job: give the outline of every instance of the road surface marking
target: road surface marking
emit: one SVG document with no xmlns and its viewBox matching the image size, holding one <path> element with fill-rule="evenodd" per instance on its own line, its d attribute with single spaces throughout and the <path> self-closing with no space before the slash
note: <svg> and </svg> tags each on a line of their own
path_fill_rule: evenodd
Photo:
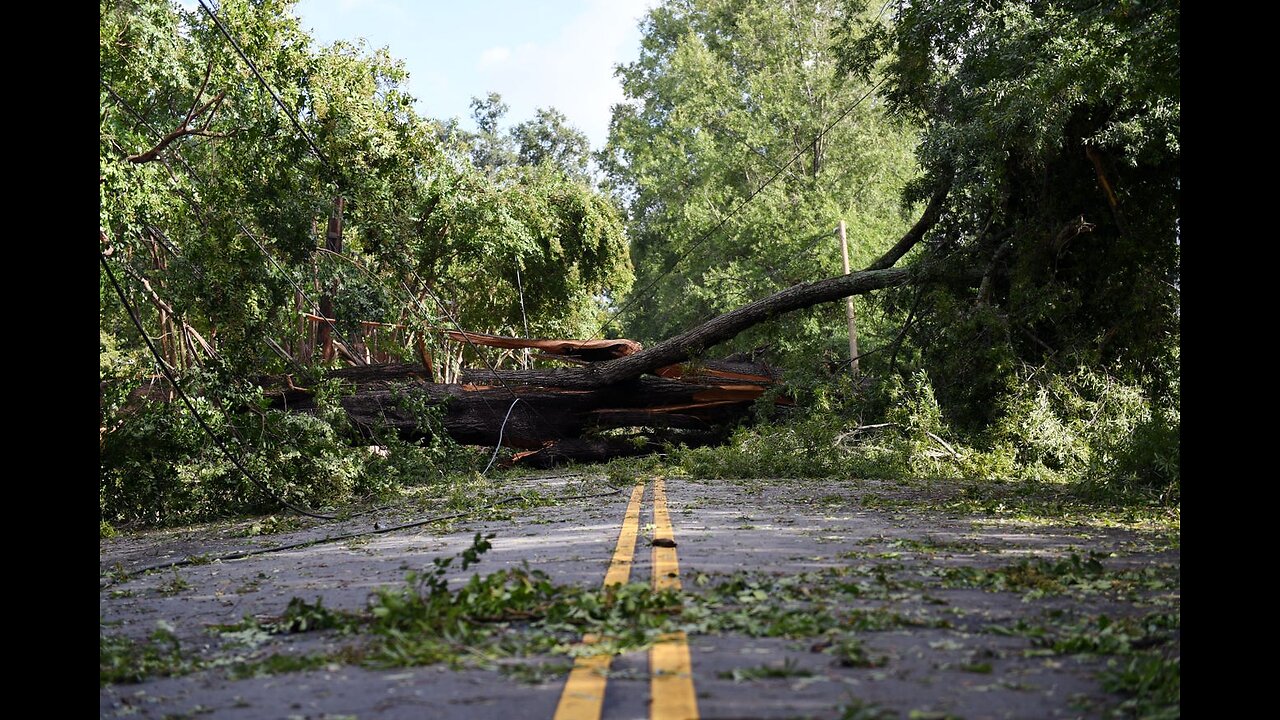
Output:
<svg viewBox="0 0 1280 720">
<path fill-rule="evenodd" d="M 606 674 L 613 658 L 610 654 L 578 657 L 570 673 L 553 720 L 600 720 L 607 679 Z M 620 583 L 625 584 L 629 579 L 639 525 L 640 506 L 645 487 L 642 483 L 634 488 L 627 508 L 611 562 L 605 576 L 604 586 Z M 584 634 L 582 645 L 593 645 L 601 639 L 597 634 Z"/>
<path fill-rule="evenodd" d="M 698 713 L 691 668 L 691 658 L 685 632 L 663 635 L 650 651 L 651 696 L 650 720 L 698 720 Z M 654 590 L 680 590 L 679 567 L 673 532 L 667 507 L 664 480 L 660 475 L 654 482 L 654 513 L 655 525 L 654 540 L 668 540 L 670 547 L 654 544 L 652 554 L 653 577 L 652 582 Z"/>
<path fill-rule="evenodd" d="M 607 587 L 612 584 L 624 584 L 628 582 L 630 575 L 639 525 L 640 507 L 645 486 L 641 484 L 634 488 L 624 519 L 622 527 L 611 563 L 605 577 L 603 585 Z"/>
</svg>

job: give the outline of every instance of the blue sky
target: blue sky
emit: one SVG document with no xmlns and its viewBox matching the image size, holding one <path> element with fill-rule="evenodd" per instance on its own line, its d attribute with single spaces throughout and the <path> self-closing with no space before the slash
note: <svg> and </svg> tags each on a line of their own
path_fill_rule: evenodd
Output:
<svg viewBox="0 0 1280 720">
<path fill-rule="evenodd" d="M 295 8 L 302 24 L 321 43 L 365 37 L 373 47 L 388 46 L 392 55 L 404 61 L 411 76 L 406 88 L 417 100 L 420 113 L 442 119 L 458 116 L 470 130 L 470 97 L 482 97 L 491 91 L 499 92 L 511 109 L 504 121 L 509 125 L 532 118 L 536 108 L 554 106 L 590 138 L 593 148 L 600 148 L 606 139 L 611 105 L 622 100 L 621 88 L 613 73 L 614 65 L 633 61 L 638 55 L 640 39 L 638 21 L 657 0 L 301 0 Z"/>
</svg>

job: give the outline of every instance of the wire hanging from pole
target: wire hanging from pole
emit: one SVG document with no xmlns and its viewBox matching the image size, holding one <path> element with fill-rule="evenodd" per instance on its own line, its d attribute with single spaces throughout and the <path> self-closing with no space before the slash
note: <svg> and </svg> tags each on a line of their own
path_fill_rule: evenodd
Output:
<svg viewBox="0 0 1280 720">
<path fill-rule="evenodd" d="M 505 427 L 513 409 L 520 400 L 517 396 L 512 402 L 502 422 L 496 446 L 492 455 L 489 461 L 481 475 L 486 475 L 495 460 L 502 445 L 502 440 Z"/>
</svg>

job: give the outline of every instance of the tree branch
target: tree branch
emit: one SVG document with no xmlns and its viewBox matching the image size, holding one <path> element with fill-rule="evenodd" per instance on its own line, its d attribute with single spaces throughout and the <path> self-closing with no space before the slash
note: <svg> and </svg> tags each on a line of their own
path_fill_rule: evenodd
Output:
<svg viewBox="0 0 1280 720">
<path fill-rule="evenodd" d="M 1093 145 L 1085 145 L 1085 154 L 1092 163 L 1100 185 L 1103 190 L 1114 218 L 1122 233 L 1126 230 L 1116 194 L 1106 175 L 1101 154 Z"/>
<path fill-rule="evenodd" d="M 200 345 L 209 357 L 217 359 L 218 353 L 194 328 L 165 301 L 158 294 L 153 288 L 147 278 L 126 263 L 121 263 L 120 267 L 145 289 L 151 302 L 157 309 L 179 320 L 184 332 L 190 334 Z"/>
<path fill-rule="evenodd" d="M 502 379 L 508 383 L 576 389 L 594 389 L 621 382 L 688 359 L 723 341 L 729 340 L 750 327 L 783 314 L 851 296 L 927 280 L 916 267 L 902 268 L 876 268 L 892 255 L 892 251 L 866 270 L 810 283 L 795 285 L 718 317 L 633 355 L 594 364 L 588 367 L 545 370 L 519 370 L 502 373 Z M 895 246 L 909 248 L 938 220 L 946 191 L 940 189 L 921 218 Z M 977 283 L 982 275 L 982 270 L 962 271 L 967 281 Z M 897 262 L 895 256 L 887 262 Z M 493 373 L 483 373 L 484 378 Z"/>
<path fill-rule="evenodd" d="M 148 151 L 126 157 L 129 162 L 139 164 L 155 161 L 164 150 L 174 142 L 184 137 L 197 135 L 201 136 L 222 137 L 218 134 L 209 132 L 208 129 L 225 96 L 225 91 L 220 92 L 207 102 L 201 104 L 200 101 L 207 87 L 212 67 L 211 64 L 207 69 L 203 80 L 194 102 L 179 127 L 163 137 L 155 146 Z M 208 112 L 203 123 L 198 127 L 192 129 L 191 122 Z"/>
<path fill-rule="evenodd" d="M 939 221 L 943 206 L 951 186 L 950 179 L 937 189 L 919 220 L 897 243 L 878 259 L 865 269 L 869 271 L 890 268 L 921 240 L 926 232 L 931 229 Z"/>
</svg>

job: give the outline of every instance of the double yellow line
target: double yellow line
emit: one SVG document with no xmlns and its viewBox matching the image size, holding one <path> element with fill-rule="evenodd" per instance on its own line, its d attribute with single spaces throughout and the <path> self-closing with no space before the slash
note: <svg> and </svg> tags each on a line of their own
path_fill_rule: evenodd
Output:
<svg viewBox="0 0 1280 720">
<path fill-rule="evenodd" d="M 650 720 L 698 720 L 698 713 L 691 669 L 691 658 L 685 633 L 679 632 L 662 636 L 650 651 L 651 699 Z M 603 654 L 576 658 L 554 716 L 554 720 L 599 720 L 601 716 L 611 656 Z M 681 589 L 678 559 L 666 499 L 664 478 L 656 477 L 653 490 L 655 532 L 652 553 L 653 590 Z M 640 510 L 645 484 L 634 487 L 625 515 L 612 560 L 605 576 L 604 586 L 628 582 L 638 533 Z M 601 639 L 593 634 L 585 634 L 582 640 L 583 645 L 595 644 Z"/>
</svg>

